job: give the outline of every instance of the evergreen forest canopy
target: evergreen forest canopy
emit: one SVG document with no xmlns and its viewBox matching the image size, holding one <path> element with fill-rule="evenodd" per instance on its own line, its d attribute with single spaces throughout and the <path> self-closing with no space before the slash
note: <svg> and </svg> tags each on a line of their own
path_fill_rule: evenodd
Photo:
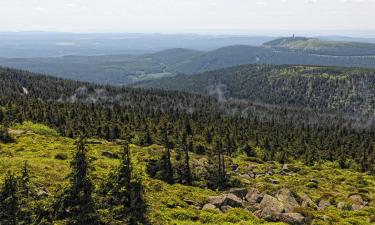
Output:
<svg viewBox="0 0 375 225">
<path fill-rule="evenodd" d="M 102 137 L 111 140 L 121 138 L 135 141 L 142 145 L 149 145 L 153 143 L 161 143 L 162 134 L 167 128 L 171 133 L 171 142 L 177 145 L 183 136 L 192 135 L 192 152 L 208 153 L 214 144 L 214 140 L 219 139 L 223 144 L 227 155 L 235 154 L 238 149 L 248 144 L 266 148 L 264 156 L 266 160 L 277 160 L 281 158 L 305 160 L 307 164 L 319 160 L 353 160 L 365 170 L 371 169 L 374 158 L 374 121 L 372 115 L 352 117 L 342 113 L 319 113 L 319 111 L 301 108 L 289 108 L 276 105 L 266 105 L 244 101 L 232 101 L 221 102 L 213 97 L 174 91 L 154 90 L 147 90 L 96 85 L 37 75 L 24 71 L 2 68 L 1 73 L 1 105 L 0 118 L 3 124 L 8 124 L 28 120 L 49 125 L 63 135 L 70 137 L 77 137 L 82 131 L 89 136 Z"/>
<path fill-rule="evenodd" d="M 135 85 L 139 87 L 158 88 L 170 90 L 175 90 L 212 95 L 224 100 L 228 98 L 243 99 L 262 103 L 294 107 L 311 108 L 320 112 L 343 112 L 348 113 L 369 115 L 372 119 L 375 114 L 375 70 L 371 69 L 306 66 L 290 66 L 244 65 L 195 75 L 185 76 L 178 76 L 171 78 L 164 78 L 141 82 Z"/>
</svg>

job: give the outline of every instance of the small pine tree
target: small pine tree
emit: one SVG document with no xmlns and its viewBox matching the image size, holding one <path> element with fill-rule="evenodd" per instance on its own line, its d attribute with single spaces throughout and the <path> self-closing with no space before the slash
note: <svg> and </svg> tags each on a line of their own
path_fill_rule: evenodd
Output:
<svg viewBox="0 0 375 225">
<path fill-rule="evenodd" d="M 17 181 L 16 177 L 10 172 L 9 171 L 5 178 L 5 181 L 0 194 L 0 224 L 13 225 L 18 225 L 18 216 L 20 211 L 19 204 L 19 198 L 17 192 L 18 192 Z"/>
<path fill-rule="evenodd" d="M 127 224 L 134 225 L 143 224 L 147 224 L 147 220 L 145 215 L 147 210 L 147 206 L 145 202 L 142 183 L 140 178 L 134 176 L 133 171 L 131 160 L 131 156 L 129 146 L 130 145 L 126 142 L 124 146 L 122 156 L 122 160 L 120 165 L 116 172 L 111 175 L 108 183 L 106 183 L 102 190 L 102 194 L 107 200 L 108 205 L 113 209 L 112 211 L 115 215 L 114 217 L 118 220 L 124 221 Z"/>
<path fill-rule="evenodd" d="M 69 187 L 65 190 L 63 194 L 60 198 L 57 204 L 57 208 L 55 213 L 57 219 L 66 219 L 68 225 L 96 224 L 100 224 L 100 218 L 96 212 L 94 202 L 92 196 L 94 186 L 89 176 L 89 163 L 87 157 L 87 151 L 84 138 L 81 137 L 77 142 L 77 146 L 76 151 L 74 158 L 71 163 L 71 167 L 72 171 L 69 177 L 70 181 Z"/>
</svg>

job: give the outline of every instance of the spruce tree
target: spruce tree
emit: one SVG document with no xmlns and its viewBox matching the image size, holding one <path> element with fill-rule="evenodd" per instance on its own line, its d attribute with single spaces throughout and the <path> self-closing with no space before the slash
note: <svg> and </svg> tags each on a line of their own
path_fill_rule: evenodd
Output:
<svg viewBox="0 0 375 225">
<path fill-rule="evenodd" d="M 6 175 L 5 179 L 0 195 L 0 224 L 13 225 L 18 225 L 19 223 L 18 218 L 20 210 L 18 193 L 17 180 L 15 176 L 10 172 Z"/>
<path fill-rule="evenodd" d="M 68 225 L 97 224 L 101 224 L 99 216 L 96 212 L 92 194 L 94 190 L 94 186 L 89 176 L 89 170 L 90 172 L 89 163 L 87 157 L 87 151 L 84 138 L 80 137 L 76 145 L 76 152 L 74 158 L 71 163 L 71 168 L 72 170 L 69 176 L 70 182 L 69 187 L 65 190 L 63 194 L 59 200 L 57 209 L 56 210 L 56 219 L 66 219 Z"/>
<path fill-rule="evenodd" d="M 116 172 L 111 175 L 109 181 L 103 188 L 102 193 L 105 198 L 107 198 L 107 202 L 116 220 L 120 220 L 130 225 L 147 224 L 146 213 L 147 209 L 147 205 L 144 199 L 144 195 L 142 182 L 140 178 L 134 175 L 131 160 L 131 155 L 128 142 L 126 142 L 123 149 L 122 158 L 120 165 L 116 171 Z"/>
</svg>

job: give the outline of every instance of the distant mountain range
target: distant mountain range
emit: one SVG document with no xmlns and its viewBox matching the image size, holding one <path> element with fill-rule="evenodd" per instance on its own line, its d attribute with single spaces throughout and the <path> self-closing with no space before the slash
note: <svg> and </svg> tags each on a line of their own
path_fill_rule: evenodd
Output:
<svg viewBox="0 0 375 225">
<path fill-rule="evenodd" d="M 375 44 L 350 42 L 343 42 L 323 41 L 318 39 L 300 38 L 283 38 L 268 42 L 261 46 L 237 45 L 224 47 L 211 51 L 203 51 L 181 48 L 176 48 L 143 55 L 124 55 L 72 56 L 35 58 L 0 58 L 0 65 L 2 66 L 18 68 L 40 73 L 49 74 L 64 78 L 103 84 L 126 85 L 142 81 L 165 77 L 169 77 L 182 74 L 193 74 L 247 64 L 271 64 L 280 65 L 284 64 L 295 65 L 312 65 L 375 68 L 375 56 L 370 54 L 374 49 Z"/>
</svg>

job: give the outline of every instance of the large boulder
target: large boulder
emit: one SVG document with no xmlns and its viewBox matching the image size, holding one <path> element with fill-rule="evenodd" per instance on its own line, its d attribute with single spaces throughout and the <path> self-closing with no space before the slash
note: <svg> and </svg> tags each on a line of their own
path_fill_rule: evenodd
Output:
<svg viewBox="0 0 375 225">
<path fill-rule="evenodd" d="M 287 223 L 293 225 L 301 225 L 305 224 L 305 217 L 302 215 L 298 213 L 282 213 L 279 217 L 279 221 Z"/>
<path fill-rule="evenodd" d="M 259 217 L 269 221 L 277 221 L 279 217 L 283 211 L 284 210 L 284 206 L 280 201 L 273 197 L 267 194 L 265 194 L 259 206 L 260 209 L 254 213 Z"/>
<path fill-rule="evenodd" d="M 289 189 L 285 188 L 284 188 L 280 190 L 279 190 L 276 195 L 277 200 L 278 200 L 284 205 L 284 209 L 286 213 L 289 213 L 294 212 L 294 209 L 300 206 Z"/>
<path fill-rule="evenodd" d="M 257 189 L 253 188 L 254 189 L 249 190 L 245 197 L 246 201 L 248 201 L 248 202 L 253 204 L 256 203 L 260 203 L 262 200 L 264 196 L 264 193 L 259 192 Z"/>
<path fill-rule="evenodd" d="M 244 199 L 248 192 L 249 191 L 245 188 L 231 188 L 228 193 L 233 194 L 239 198 L 242 199 Z"/>
<path fill-rule="evenodd" d="M 244 206 L 243 205 L 243 202 L 240 198 L 233 194 L 229 193 L 229 194 L 224 195 L 223 206 L 240 207 Z"/>
<path fill-rule="evenodd" d="M 223 204 L 224 200 L 224 196 L 209 196 L 208 199 L 208 203 L 214 205 L 215 207 L 220 208 Z"/>
</svg>

